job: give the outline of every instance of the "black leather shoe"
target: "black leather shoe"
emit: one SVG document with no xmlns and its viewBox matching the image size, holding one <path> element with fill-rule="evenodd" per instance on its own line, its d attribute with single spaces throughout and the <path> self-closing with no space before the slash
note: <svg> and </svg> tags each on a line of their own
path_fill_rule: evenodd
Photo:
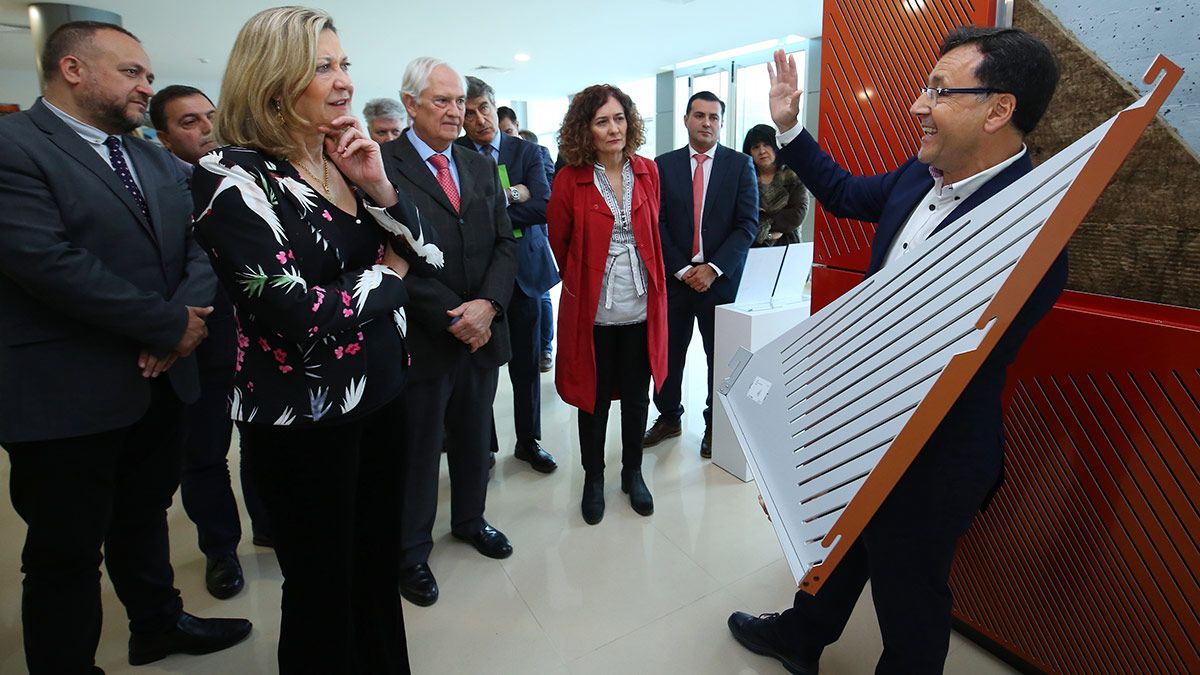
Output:
<svg viewBox="0 0 1200 675">
<path fill-rule="evenodd" d="M 173 654 L 201 655 L 223 650 L 245 639 L 251 632 L 252 624 L 244 619 L 219 618 L 209 619 L 199 618 L 182 612 L 174 626 L 165 631 L 154 633 L 133 633 L 129 641 L 129 663 L 136 666 L 154 662 Z"/>
<path fill-rule="evenodd" d="M 548 373 L 553 367 L 553 358 L 551 352 L 544 352 L 541 356 L 539 366 L 540 373 Z"/>
<path fill-rule="evenodd" d="M 735 612 L 728 619 L 728 626 L 733 636 L 739 644 L 754 653 L 779 660 L 788 672 L 798 675 L 818 675 L 818 662 L 805 660 L 791 653 L 787 646 L 781 643 L 772 624 L 778 618 L 778 614 L 764 614 L 758 617 L 742 612 Z"/>
<path fill-rule="evenodd" d="M 653 515 L 654 509 L 653 500 L 640 471 L 622 472 L 622 491 L 630 496 L 631 505 L 634 511 L 643 516 Z"/>
<path fill-rule="evenodd" d="M 252 535 L 252 543 L 256 546 L 270 548 L 274 548 L 274 543 L 272 535 L 256 533 Z"/>
<path fill-rule="evenodd" d="M 205 579 L 208 592 L 217 599 L 228 599 L 238 594 L 244 588 L 244 576 L 236 553 L 230 553 L 225 555 L 207 558 L 207 562 Z"/>
<path fill-rule="evenodd" d="M 503 559 L 511 556 L 513 549 L 507 537 L 484 521 L 482 528 L 471 534 L 451 533 L 457 538 L 473 545 L 478 552 L 490 558 Z"/>
<path fill-rule="evenodd" d="M 604 497 L 604 482 L 602 477 L 597 479 L 585 479 L 581 507 L 582 515 L 586 523 L 593 525 L 599 523 L 603 518 L 605 506 Z"/>
<path fill-rule="evenodd" d="M 551 473 L 558 468 L 554 457 L 541 446 L 537 439 L 526 442 L 517 442 L 514 454 L 517 459 L 528 462 L 535 471 L 547 474 Z"/>
<path fill-rule="evenodd" d="M 439 596 L 439 590 L 435 579 L 427 563 L 419 563 L 411 567 L 401 570 L 400 577 L 400 592 L 402 597 L 416 605 L 426 607 L 435 603 Z"/>
<path fill-rule="evenodd" d="M 711 445 L 712 447 L 712 439 L 711 428 L 707 427 L 704 434 L 700 448 L 700 456 L 706 459 L 710 459 L 712 455 Z"/>
<path fill-rule="evenodd" d="M 642 445 L 643 448 L 651 447 L 669 438 L 681 436 L 682 430 L 680 420 L 666 420 L 661 415 L 644 435 Z"/>
</svg>

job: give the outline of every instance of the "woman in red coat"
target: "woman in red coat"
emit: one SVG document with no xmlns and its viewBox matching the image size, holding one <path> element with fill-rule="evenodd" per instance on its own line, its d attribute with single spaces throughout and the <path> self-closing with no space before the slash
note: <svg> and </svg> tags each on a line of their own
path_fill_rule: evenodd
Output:
<svg viewBox="0 0 1200 675">
<path fill-rule="evenodd" d="M 641 474 L 642 436 L 646 424 L 651 376 L 659 389 L 666 374 L 666 297 L 662 252 L 658 228 L 659 178 L 654 162 L 633 153 L 644 142 L 643 123 L 630 97 L 615 87 L 597 84 L 575 95 L 559 133 L 560 153 L 567 165 L 556 175 L 547 214 L 550 242 L 560 266 L 563 283 L 560 304 L 556 386 L 563 400 L 579 409 L 578 423 L 585 480 L 581 508 L 585 521 L 592 525 L 602 520 L 604 509 L 603 481 L 605 437 L 610 400 L 621 400 L 622 491 L 630 495 L 632 508 L 641 515 L 653 514 L 653 500 Z"/>
</svg>

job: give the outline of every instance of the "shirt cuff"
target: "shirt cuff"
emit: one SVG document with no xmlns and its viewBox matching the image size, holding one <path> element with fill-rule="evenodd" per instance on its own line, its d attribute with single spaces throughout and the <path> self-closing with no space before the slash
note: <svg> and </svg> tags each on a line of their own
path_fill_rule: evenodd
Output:
<svg viewBox="0 0 1200 675">
<path fill-rule="evenodd" d="M 706 262 L 715 272 L 718 277 L 722 276 L 723 272 L 721 270 L 718 266 L 711 262 Z"/>
<path fill-rule="evenodd" d="M 674 275 L 677 279 L 681 281 L 683 280 L 683 276 L 687 271 L 691 269 L 692 265 L 689 265 L 684 267 L 677 271 Z"/>
<path fill-rule="evenodd" d="M 786 132 L 778 133 L 776 139 L 777 143 L 781 148 L 799 136 L 804 127 L 802 124 L 797 124 Z"/>
</svg>

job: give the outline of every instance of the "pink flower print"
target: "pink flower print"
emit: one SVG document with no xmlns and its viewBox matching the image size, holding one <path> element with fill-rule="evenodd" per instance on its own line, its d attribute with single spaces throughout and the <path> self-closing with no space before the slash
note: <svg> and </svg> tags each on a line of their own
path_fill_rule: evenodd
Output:
<svg viewBox="0 0 1200 675">
<path fill-rule="evenodd" d="M 317 326 L 313 326 L 309 329 L 308 333 L 310 336 L 313 335 L 317 334 L 319 331 L 319 327 Z"/>
<path fill-rule="evenodd" d="M 335 358 L 340 360 L 344 354 L 344 348 L 340 346 L 335 348 L 333 352 L 335 356 Z"/>
<path fill-rule="evenodd" d="M 345 308 L 342 312 L 344 317 L 348 318 L 352 316 L 354 314 L 353 310 L 349 309 L 350 308 Z"/>
<path fill-rule="evenodd" d="M 236 354 L 235 368 L 235 372 L 240 372 L 245 355 L 245 352 L 239 347 Z"/>
<path fill-rule="evenodd" d="M 295 260 L 295 257 L 293 252 L 290 248 L 287 252 L 287 259 L 290 260 Z"/>
<path fill-rule="evenodd" d="M 275 256 L 275 258 L 281 265 L 286 263 L 287 259 L 287 255 L 283 251 L 279 251 Z"/>
<path fill-rule="evenodd" d="M 385 245 L 381 244 L 378 249 L 377 254 L 375 261 L 376 264 L 382 264 L 385 254 Z"/>
<path fill-rule="evenodd" d="M 290 373 L 294 369 L 290 366 L 286 365 L 279 366 L 279 371 L 284 374 Z"/>
<path fill-rule="evenodd" d="M 247 384 L 247 390 L 249 391 L 253 391 L 254 387 L 254 385 L 253 381 L 248 381 Z"/>
<path fill-rule="evenodd" d="M 280 363 L 284 363 L 287 359 L 287 355 L 285 351 L 277 347 L 273 352 L 273 356 L 276 361 Z"/>
<path fill-rule="evenodd" d="M 247 336 L 239 330 L 237 333 L 237 341 L 238 347 L 243 348 L 243 349 L 249 346 L 249 340 Z"/>
<path fill-rule="evenodd" d="M 345 346 L 345 352 L 350 355 L 356 355 L 361 349 L 361 345 L 358 343 L 353 343 Z"/>
<path fill-rule="evenodd" d="M 332 217 L 327 209 L 322 212 L 322 217 L 326 220 L 330 222 L 332 222 Z"/>
<path fill-rule="evenodd" d="M 348 307 L 351 305 L 351 297 L 347 291 L 343 290 L 340 293 L 343 304 Z"/>
<path fill-rule="evenodd" d="M 357 332 L 357 338 L 359 341 L 363 341 L 365 339 L 362 331 Z"/>
<path fill-rule="evenodd" d="M 259 337 L 258 344 L 261 349 L 268 352 L 271 351 L 271 348 L 265 339 L 266 338 Z"/>
</svg>

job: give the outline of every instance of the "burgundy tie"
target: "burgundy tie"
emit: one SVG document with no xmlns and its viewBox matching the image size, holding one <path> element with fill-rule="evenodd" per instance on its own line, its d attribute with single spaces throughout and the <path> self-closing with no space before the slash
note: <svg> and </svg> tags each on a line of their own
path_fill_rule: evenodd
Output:
<svg viewBox="0 0 1200 675">
<path fill-rule="evenodd" d="M 444 155 L 434 153 L 428 160 L 437 170 L 436 179 L 456 211 L 460 211 L 460 196 L 449 170 L 449 164 L 448 160 Z"/>
</svg>

